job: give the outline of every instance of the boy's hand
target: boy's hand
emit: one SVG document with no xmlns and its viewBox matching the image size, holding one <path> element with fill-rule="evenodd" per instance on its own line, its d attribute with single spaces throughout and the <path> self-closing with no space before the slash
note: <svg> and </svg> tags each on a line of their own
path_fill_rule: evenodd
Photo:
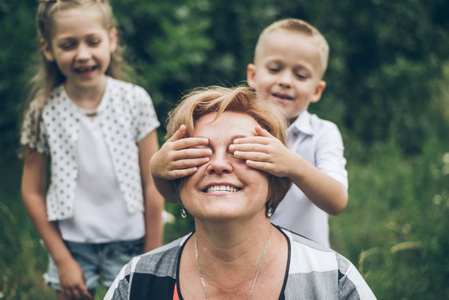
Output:
<svg viewBox="0 0 449 300">
<path fill-rule="evenodd" d="M 79 265 L 75 260 L 71 259 L 72 260 L 66 261 L 58 266 L 58 273 L 60 284 L 61 289 L 61 293 L 65 295 L 67 299 L 88 300 L 92 300 L 92 295 L 88 291 L 85 286 L 84 277 L 83 271 Z"/>
<path fill-rule="evenodd" d="M 289 177 L 291 173 L 291 169 L 292 161 L 291 156 L 295 154 L 290 150 L 279 140 L 271 135 L 269 132 L 257 125 L 255 129 L 257 136 L 253 137 L 248 137 L 235 139 L 229 148 L 235 158 L 246 160 L 246 164 L 250 167 L 267 172 L 278 177 Z"/>
<path fill-rule="evenodd" d="M 186 131 L 185 125 L 182 125 L 174 134 L 172 137 L 163 144 L 159 151 L 154 154 L 150 162 L 151 173 L 154 177 L 168 180 L 172 180 L 191 175 L 197 171 L 197 167 L 209 161 L 209 156 L 213 155 L 209 148 L 202 148 L 202 146 L 206 146 L 209 142 L 207 138 L 193 138 L 185 137 Z"/>
</svg>

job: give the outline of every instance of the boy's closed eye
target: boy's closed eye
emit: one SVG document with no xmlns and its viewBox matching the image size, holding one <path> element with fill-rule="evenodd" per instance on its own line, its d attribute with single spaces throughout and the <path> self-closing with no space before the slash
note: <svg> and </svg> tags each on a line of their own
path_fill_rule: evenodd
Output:
<svg viewBox="0 0 449 300">
<path fill-rule="evenodd" d="M 307 79 L 311 77 L 312 77 L 312 71 L 308 68 L 305 66 L 299 66 L 293 69 L 293 71 L 295 76 L 300 79 Z"/>
<path fill-rule="evenodd" d="M 305 74 L 301 73 L 296 73 L 295 76 L 299 79 L 305 79 L 309 78 L 309 76 Z"/>
<path fill-rule="evenodd" d="M 283 67 L 281 64 L 276 62 L 277 63 L 272 62 L 272 63 L 267 64 L 266 69 L 267 67 L 267 70 L 271 73 L 277 73 L 281 71 Z"/>
</svg>

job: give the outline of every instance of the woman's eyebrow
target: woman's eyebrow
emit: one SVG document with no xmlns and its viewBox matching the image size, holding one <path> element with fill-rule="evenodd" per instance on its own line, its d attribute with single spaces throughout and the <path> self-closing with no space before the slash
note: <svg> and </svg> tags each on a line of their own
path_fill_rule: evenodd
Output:
<svg viewBox="0 0 449 300">
<path fill-rule="evenodd" d="M 236 135 L 235 135 L 231 137 L 231 139 L 232 141 L 239 138 L 244 138 L 248 137 L 248 135 L 240 134 Z"/>
<path fill-rule="evenodd" d="M 210 148 L 210 147 L 209 143 L 208 145 L 198 145 L 189 147 L 189 148 L 194 149 L 203 149 Z"/>
</svg>

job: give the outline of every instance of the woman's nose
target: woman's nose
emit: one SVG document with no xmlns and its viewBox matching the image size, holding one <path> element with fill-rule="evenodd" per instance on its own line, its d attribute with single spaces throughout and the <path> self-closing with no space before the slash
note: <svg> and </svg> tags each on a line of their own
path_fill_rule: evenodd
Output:
<svg viewBox="0 0 449 300">
<path fill-rule="evenodd" d="M 229 173 L 233 171 L 232 158 L 227 152 L 223 152 L 221 153 L 214 153 L 210 158 L 210 160 L 206 169 L 209 174 L 216 174 Z"/>
</svg>

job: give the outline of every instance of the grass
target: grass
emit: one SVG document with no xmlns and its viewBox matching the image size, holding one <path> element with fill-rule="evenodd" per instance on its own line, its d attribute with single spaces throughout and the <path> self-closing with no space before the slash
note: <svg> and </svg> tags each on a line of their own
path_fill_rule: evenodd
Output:
<svg viewBox="0 0 449 300">
<path fill-rule="evenodd" d="M 350 201 L 346 210 L 340 215 L 331 219 L 331 237 L 334 248 L 345 255 L 357 266 L 379 299 L 449 299 L 449 259 L 447 255 L 449 248 L 449 167 L 449 153 L 439 152 L 415 158 L 405 159 L 395 154 L 394 149 L 383 149 L 382 153 L 389 153 L 389 155 L 379 155 L 370 162 L 362 164 L 349 164 L 350 184 Z"/>
<path fill-rule="evenodd" d="M 56 296 L 54 291 L 46 285 L 43 279 L 43 275 L 47 267 L 47 253 L 27 215 L 22 203 L 20 192 L 20 179 L 21 163 L 14 159 L 0 164 L 0 169 L 5 171 L 0 172 L 0 284 L 0 299 L 16 300 L 56 300 Z M 95 299 L 98 300 L 102 299 L 105 293 L 105 289 L 98 289 Z"/>
<path fill-rule="evenodd" d="M 449 154 L 442 150 L 443 147 L 430 147 L 419 157 L 405 158 L 391 145 L 385 144 L 374 147 L 364 154 L 365 160 L 358 159 L 357 145 L 347 145 L 348 153 L 349 188 L 350 201 L 345 211 L 339 215 L 330 219 L 331 241 L 333 248 L 347 257 L 356 265 L 379 299 L 449 299 L 449 293 L 449 208 Z M 20 196 L 20 162 L 11 161 L 0 167 L 9 171 L 0 173 L 0 271 L 0 299 L 55 299 L 55 293 L 43 283 L 42 275 L 46 269 L 46 252 L 25 212 Z M 166 208 L 176 216 L 177 223 L 166 225 L 164 242 L 167 242 L 187 232 L 192 226 L 191 221 L 179 218 L 179 205 L 168 204 Z M 101 290 L 96 294 L 96 299 L 101 299 L 105 291 Z M 360 148 L 360 153 L 367 150 Z"/>
</svg>

